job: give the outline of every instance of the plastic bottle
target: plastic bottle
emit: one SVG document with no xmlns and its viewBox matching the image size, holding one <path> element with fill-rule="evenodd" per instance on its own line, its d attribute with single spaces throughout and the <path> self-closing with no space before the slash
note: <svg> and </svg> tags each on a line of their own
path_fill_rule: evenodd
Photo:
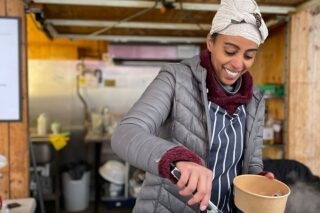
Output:
<svg viewBox="0 0 320 213">
<path fill-rule="evenodd" d="M 273 127 L 274 121 L 273 116 L 268 111 L 266 106 L 265 122 L 263 132 L 263 138 L 264 144 L 270 144 L 268 145 L 274 144 L 274 131 Z"/>
<path fill-rule="evenodd" d="M 45 135 L 47 134 L 47 130 L 48 122 L 47 115 L 44 113 L 42 113 L 38 116 L 37 121 L 37 134 L 40 135 Z"/>
<path fill-rule="evenodd" d="M 282 144 L 283 142 L 283 136 L 282 121 L 280 120 L 275 120 L 274 125 L 273 123 L 274 137 L 274 143 L 277 144 Z"/>
</svg>

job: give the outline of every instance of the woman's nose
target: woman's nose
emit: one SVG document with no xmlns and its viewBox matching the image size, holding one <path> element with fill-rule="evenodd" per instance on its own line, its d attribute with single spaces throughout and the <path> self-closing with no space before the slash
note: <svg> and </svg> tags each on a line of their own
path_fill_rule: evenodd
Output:
<svg viewBox="0 0 320 213">
<path fill-rule="evenodd" d="M 242 58 L 240 57 L 236 57 L 232 59 L 231 64 L 231 65 L 235 72 L 236 71 L 242 71 L 244 67 L 244 63 Z"/>
</svg>

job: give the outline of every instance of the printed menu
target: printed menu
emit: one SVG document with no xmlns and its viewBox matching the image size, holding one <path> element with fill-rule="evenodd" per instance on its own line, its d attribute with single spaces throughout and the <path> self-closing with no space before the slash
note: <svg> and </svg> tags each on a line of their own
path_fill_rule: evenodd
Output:
<svg viewBox="0 0 320 213">
<path fill-rule="evenodd" d="M 20 38 L 19 31 L 19 18 L 1 17 L 0 20 L 0 121 L 17 121 L 21 119 L 20 104 L 20 46 L 19 42 Z"/>
</svg>

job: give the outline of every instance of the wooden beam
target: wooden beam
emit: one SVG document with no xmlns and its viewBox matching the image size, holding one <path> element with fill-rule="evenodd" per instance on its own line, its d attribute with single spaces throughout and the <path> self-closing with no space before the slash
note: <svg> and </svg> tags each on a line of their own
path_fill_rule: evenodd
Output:
<svg viewBox="0 0 320 213">
<path fill-rule="evenodd" d="M 170 36 L 172 37 L 166 36 L 133 36 L 113 35 L 95 35 L 93 36 L 89 35 L 69 34 L 59 34 L 55 36 L 57 37 L 56 38 L 79 39 L 90 40 L 105 40 L 111 42 L 142 42 L 146 43 L 146 42 L 167 43 L 205 43 L 206 39 L 205 37 L 176 37 Z"/>
<path fill-rule="evenodd" d="M 191 23 L 166 23 L 144 22 L 130 22 L 132 21 L 126 22 L 109 21 L 91 20 L 81 20 L 61 19 L 48 19 L 44 22 L 50 24 L 57 26 L 84 26 L 91 27 L 95 26 L 100 27 L 105 27 L 126 28 L 131 28 L 152 29 L 156 29 L 177 30 L 200 30 L 199 26 L 197 24 Z M 205 30 L 209 31 L 211 28 L 211 24 L 207 24 L 201 23 L 203 24 L 199 24 L 202 29 Z"/>
<path fill-rule="evenodd" d="M 28 140 L 27 101 L 28 98 L 27 93 L 27 70 L 26 43 L 25 18 L 23 1 L 19 0 L 0 0 L 0 15 L 11 17 L 11 16 L 20 17 L 20 39 L 21 37 L 20 44 L 21 55 L 20 64 L 21 88 L 22 121 L 16 122 L 0 122 L 0 153 L 5 155 L 8 159 L 8 167 L 1 172 L 5 175 L 0 180 L 0 194 L 5 198 L 20 198 L 29 196 L 29 151 Z"/>
<path fill-rule="evenodd" d="M 0 123 L 0 154 L 4 155 L 9 161 L 9 134 L 8 136 L 9 131 L 9 127 L 8 123 Z M 0 177 L 0 195 L 3 199 L 8 198 L 9 198 L 10 194 L 9 185 L 9 172 L 10 164 L 5 168 L 1 169 L 2 177 Z M 0 0 L 0 16 L 5 16 L 6 14 L 6 0 Z"/>
<path fill-rule="evenodd" d="M 5 156 L 8 160 L 9 162 L 9 137 L 8 133 L 9 131 L 9 127 L 8 123 L 0 123 L 0 154 Z M 10 197 L 9 182 L 9 177 L 10 163 L 8 166 L 2 169 L 1 168 L 2 177 L 0 177 L 0 196 L 4 199 L 8 198 Z M 1 4 L 0 2 L 0 6 L 1 8 Z"/>
<path fill-rule="evenodd" d="M 312 8 L 314 8 L 318 6 L 320 6 L 320 1 L 318 0 L 310 0 L 302 4 L 297 7 L 296 12 L 301 12 L 299 11 L 306 10 Z"/>
<path fill-rule="evenodd" d="M 28 124 L 27 117 L 28 119 L 27 101 L 28 97 L 27 90 L 27 67 L 26 44 L 26 29 L 24 7 L 23 1 L 19 0 L 7 0 L 7 16 L 16 16 L 20 17 L 20 37 L 21 47 L 20 45 L 21 55 L 20 64 L 21 88 L 22 120 L 19 122 L 13 122 L 9 124 L 10 133 L 9 138 L 10 136 L 10 198 L 21 198 L 29 196 L 29 155 L 28 132 Z"/>
<path fill-rule="evenodd" d="M 288 158 L 297 160 L 307 165 L 316 175 L 320 175 L 320 164 L 319 160 L 320 152 L 320 124 L 316 119 L 320 114 L 319 101 L 320 103 L 320 86 L 319 84 L 320 76 L 319 72 L 320 66 L 319 56 L 320 58 L 319 48 L 320 38 L 319 40 L 320 28 L 320 15 L 312 15 L 311 10 L 305 10 L 293 15 L 291 19 L 290 46 L 288 88 L 288 127 L 288 144 L 287 148 Z"/>
<path fill-rule="evenodd" d="M 138 0 L 140 1 L 130 0 L 120 0 L 122 1 L 116 0 L 32 0 L 36 3 L 53 4 L 57 4 L 80 5 L 100 6 L 119 7 L 142 8 L 150 8 L 155 6 L 155 2 L 151 1 L 144 1 Z M 193 3 L 183 2 L 183 10 L 206 11 L 217 11 L 220 5 L 211 3 Z M 295 7 L 285 6 L 280 6 L 263 5 L 259 6 L 261 13 L 266 14 L 270 13 L 271 14 L 287 14 L 295 11 Z M 174 5 L 175 9 L 180 10 L 180 3 L 175 1 Z M 155 8 L 159 8 L 162 4 L 158 3 Z"/>
</svg>

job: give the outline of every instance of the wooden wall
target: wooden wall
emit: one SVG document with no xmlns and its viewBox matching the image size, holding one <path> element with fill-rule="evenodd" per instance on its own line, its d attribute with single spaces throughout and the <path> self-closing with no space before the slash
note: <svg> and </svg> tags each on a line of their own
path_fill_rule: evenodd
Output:
<svg viewBox="0 0 320 213">
<path fill-rule="evenodd" d="M 269 32 L 269 35 L 265 43 L 261 45 L 253 66 L 251 70 L 255 85 L 270 84 L 285 84 L 285 35 L 286 26 L 284 24 Z M 268 107 L 268 109 L 274 118 L 284 120 L 284 99 L 277 98 L 275 99 L 270 99 L 266 100 Z"/>
<path fill-rule="evenodd" d="M 286 29 L 286 25 L 282 24 L 269 32 L 269 35 L 265 43 L 261 45 L 253 66 L 250 71 L 252 75 L 256 86 L 264 84 L 285 84 L 285 47 Z M 285 118 L 284 114 L 285 98 L 273 98 L 271 99 L 266 99 L 266 103 L 268 111 L 274 119 L 281 120 L 283 121 Z M 271 146 L 263 148 L 263 157 L 278 159 L 283 157 L 283 151 L 282 147 L 276 146 Z"/>
<path fill-rule="evenodd" d="M 288 114 L 288 144 L 287 148 L 288 158 L 295 159 L 305 164 L 312 169 L 313 172 L 320 176 L 320 125 L 319 121 L 320 111 L 320 39 L 320 6 L 309 10 L 300 12 L 292 16 L 290 35 L 290 63 L 288 89 L 288 97 L 289 101 Z"/>
<path fill-rule="evenodd" d="M 284 62 L 285 58 L 285 24 L 279 26 L 275 29 L 269 32 L 269 35 L 264 44 L 262 44 L 257 55 L 253 66 L 251 70 L 254 80 L 256 85 L 271 83 L 282 84 L 284 83 L 284 72 L 285 66 Z"/>
<path fill-rule="evenodd" d="M 8 159 L 9 165 L 1 171 L 4 175 L 0 180 L 0 196 L 4 198 L 16 198 L 27 197 L 29 194 L 29 161 L 28 140 L 27 125 L 28 121 L 27 110 L 27 86 L 26 51 L 26 46 L 25 21 L 23 1 L 19 0 L 0 0 L 0 16 L 19 16 L 21 19 L 21 39 L 20 43 L 21 49 L 21 87 L 22 121 L 20 122 L 0 122 L 0 154 L 5 155 Z"/>
<path fill-rule="evenodd" d="M 42 30 L 40 24 L 36 22 L 34 16 L 28 13 L 27 18 L 27 23 L 28 45 L 28 59 L 70 59 L 70 60 L 87 58 L 94 59 L 102 59 L 102 54 L 107 52 L 107 47 L 108 43 L 105 41 L 81 40 L 73 40 L 58 38 L 59 39 L 50 40 Z"/>
</svg>

